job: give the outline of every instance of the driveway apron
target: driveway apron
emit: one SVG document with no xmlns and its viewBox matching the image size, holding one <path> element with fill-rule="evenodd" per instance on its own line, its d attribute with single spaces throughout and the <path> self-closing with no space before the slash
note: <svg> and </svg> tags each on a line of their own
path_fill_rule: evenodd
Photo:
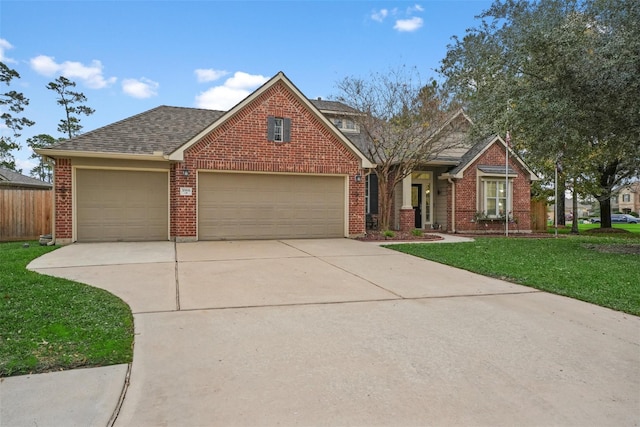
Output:
<svg viewBox="0 0 640 427">
<path fill-rule="evenodd" d="M 371 244 L 345 239 L 319 240 L 241 241 L 134 244 L 79 244 L 62 248 L 35 261 L 29 267 L 42 273 L 70 278 L 109 290 L 124 299 L 134 311 L 136 338 L 129 385 L 121 407 L 114 401 L 116 426 L 394 425 L 637 425 L 640 421 L 640 318 L 423 260 Z"/>
</svg>

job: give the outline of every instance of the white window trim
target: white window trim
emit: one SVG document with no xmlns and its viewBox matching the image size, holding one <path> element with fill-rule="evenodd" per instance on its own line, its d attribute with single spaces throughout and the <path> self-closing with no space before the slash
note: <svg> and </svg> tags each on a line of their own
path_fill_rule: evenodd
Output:
<svg viewBox="0 0 640 427">
<path fill-rule="evenodd" d="M 352 119 L 344 117 L 332 117 L 331 121 L 337 128 L 343 132 L 348 133 L 358 133 L 359 129 L 358 124 Z"/>
<path fill-rule="evenodd" d="M 478 173 L 477 182 L 477 211 L 482 214 L 491 219 L 496 219 L 504 217 L 498 214 L 492 215 L 487 214 L 487 208 L 486 185 L 487 182 L 505 182 L 505 175 L 493 175 Z M 510 174 L 508 178 L 507 199 L 507 212 L 511 217 L 513 214 L 513 195 L 514 179 L 517 175 Z"/>
<path fill-rule="evenodd" d="M 279 117 L 275 117 L 274 120 L 274 142 L 283 142 L 284 140 L 284 119 Z"/>
</svg>

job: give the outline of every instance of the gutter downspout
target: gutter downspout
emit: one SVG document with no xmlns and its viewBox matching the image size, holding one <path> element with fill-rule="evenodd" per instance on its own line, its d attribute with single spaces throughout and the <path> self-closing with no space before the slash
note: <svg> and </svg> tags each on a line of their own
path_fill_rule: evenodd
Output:
<svg viewBox="0 0 640 427">
<path fill-rule="evenodd" d="M 52 168 L 52 189 L 51 187 L 52 195 L 52 208 L 51 215 L 52 213 L 51 224 L 51 235 L 52 237 L 51 242 L 48 243 L 48 246 L 55 246 L 56 242 L 56 236 L 55 232 L 56 226 L 56 180 L 55 167 L 56 161 L 52 157 L 42 156 Z"/>
<path fill-rule="evenodd" d="M 452 211 L 451 226 L 452 230 L 451 231 L 452 233 L 456 233 L 456 227 L 455 223 L 456 213 L 456 205 L 455 182 L 451 178 L 447 178 L 448 183 L 450 183 L 452 187 Z"/>
</svg>

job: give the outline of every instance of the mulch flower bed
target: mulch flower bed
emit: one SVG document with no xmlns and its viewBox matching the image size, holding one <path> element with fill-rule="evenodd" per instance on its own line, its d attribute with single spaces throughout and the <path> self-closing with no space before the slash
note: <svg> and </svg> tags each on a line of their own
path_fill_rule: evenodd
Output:
<svg viewBox="0 0 640 427">
<path fill-rule="evenodd" d="M 443 238 L 437 234 L 429 233 L 423 233 L 417 236 L 410 232 L 394 231 L 394 236 L 392 237 L 385 236 L 383 232 L 376 230 L 368 230 L 365 236 L 357 238 L 359 239 L 357 240 L 368 241 L 425 241 L 442 240 Z"/>
</svg>

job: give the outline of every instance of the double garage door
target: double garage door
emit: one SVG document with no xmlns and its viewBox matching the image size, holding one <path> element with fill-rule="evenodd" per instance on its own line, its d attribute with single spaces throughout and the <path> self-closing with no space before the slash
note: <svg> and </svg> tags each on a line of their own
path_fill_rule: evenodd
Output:
<svg viewBox="0 0 640 427">
<path fill-rule="evenodd" d="M 200 172 L 198 176 L 198 240 L 241 239 L 314 238 L 345 237 L 345 177 L 334 176 L 283 175 Z"/>
<path fill-rule="evenodd" d="M 345 237 L 345 177 L 335 176 L 279 175 L 236 173 L 200 172 L 198 176 L 198 240 L 246 239 L 311 238 Z M 82 242 L 105 241 L 140 241 L 169 240 L 169 177 L 167 171 L 145 171 L 76 169 L 76 240 Z"/>
</svg>

